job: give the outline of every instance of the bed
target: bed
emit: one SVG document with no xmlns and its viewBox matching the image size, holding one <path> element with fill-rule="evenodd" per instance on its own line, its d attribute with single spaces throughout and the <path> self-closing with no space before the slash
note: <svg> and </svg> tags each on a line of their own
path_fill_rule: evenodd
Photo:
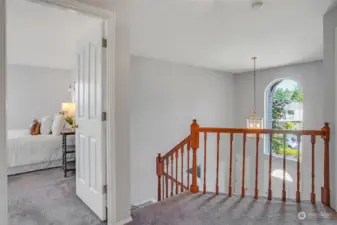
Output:
<svg viewBox="0 0 337 225">
<path fill-rule="evenodd" d="M 62 136 L 44 135 L 37 135 L 33 136 L 29 134 L 29 130 L 9 130 L 8 133 L 7 154 L 8 170 L 8 175 L 12 175 L 22 173 L 38 170 L 56 167 L 60 167 L 62 164 Z M 70 135 L 68 141 L 71 144 L 75 142 L 74 137 Z"/>
</svg>

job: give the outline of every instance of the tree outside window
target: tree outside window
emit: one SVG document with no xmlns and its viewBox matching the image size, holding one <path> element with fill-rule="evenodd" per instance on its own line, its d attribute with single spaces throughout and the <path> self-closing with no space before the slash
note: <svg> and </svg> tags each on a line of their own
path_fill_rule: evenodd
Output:
<svg viewBox="0 0 337 225">
<path fill-rule="evenodd" d="M 274 129 L 289 130 L 293 130 L 302 129 L 303 125 L 303 94 L 302 90 L 299 85 L 295 82 L 291 80 L 283 80 L 275 84 L 269 91 L 269 102 L 272 102 L 268 106 L 270 113 L 266 120 L 272 120 L 272 123 L 268 123 L 270 128 Z M 293 135 L 287 135 L 284 143 L 284 138 L 282 134 L 274 134 L 272 141 L 272 145 L 268 152 L 271 150 L 273 155 L 278 155 L 283 156 L 284 152 L 287 158 L 297 158 L 298 152 L 301 156 L 301 151 L 299 148 L 300 144 L 298 143 L 297 136 Z"/>
</svg>

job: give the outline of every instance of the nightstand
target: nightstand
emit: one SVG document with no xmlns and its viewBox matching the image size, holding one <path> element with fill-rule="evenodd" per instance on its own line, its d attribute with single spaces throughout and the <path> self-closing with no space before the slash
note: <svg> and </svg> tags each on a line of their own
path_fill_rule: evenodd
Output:
<svg viewBox="0 0 337 225">
<path fill-rule="evenodd" d="M 62 168 L 64 172 L 64 177 L 67 177 L 67 172 L 76 170 L 75 158 L 75 152 L 76 148 L 75 144 L 73 145 L 69 145 L 67 142 L 68 136 L 75 135 L 77 131 L 73 130 L 63 130 L 62 133 Z"/>
</svg>

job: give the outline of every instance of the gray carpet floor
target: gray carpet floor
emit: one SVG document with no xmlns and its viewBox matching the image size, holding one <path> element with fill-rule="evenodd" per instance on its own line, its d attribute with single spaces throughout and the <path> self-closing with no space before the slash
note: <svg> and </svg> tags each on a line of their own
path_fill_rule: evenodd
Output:
<svg viewBox="0 0 337 225">
<path fill-rule="evenodd" d="M 253 198 L 248 197 L 241 199 L 237 197 L 217 196 L 213 194 L 192 194 L 187 192 L 180 195 L 155 204 L 134 207 L 132 212 L 133 220 L 127 225 L 337 225 L 337 214 L 330 209 L 325 207 L 321 204 L 313 205 L 307 202 L 303 202 L 299 204 L 289 201 L 286 203 L 276 200 L 268 202 L 263 199 L 255 201 Z M 9 177 L 8 187 L 9 195 L 9 225 L 103 225 L 104 223 L 99 220 L 81 200 L 76 197 L 75 190 L 75 180 L 74 176 L 63 178 L 63 174 L 60 169 L 52 169 L 50 170 L 41 171 Z M 298 212 L 305 212 L 305 218 L 298 219 Z"/>
<path fill-rule="evenodd" d="M 98 219 L 91 211 L 80 199 L 76 197 L 75 186 L 75 177 L 69 173 L 70 177 L 66 178 L 63 177 L 63 173 L 59 168 L 12 176 L 8 177 L 8 190 L 9 200 L 8 204 L 9 208 L 9 225 L 101 225 L 105 224 Z"/>
<path fill-rule="evenodd" d="M 299 204 L 292 202 L 285 203 L 275 200 L 270 203 L 263 199 L 257 201 L 250 197 L 242 199 L 237 197 L 217 196 L 213 194 L 205 194 L 207 195 L 184 193 L 179 196 L 168 199 L 162 202 L 151 205 L 143 208 L 133 210 L 133 221 L 127 225 L 337 225 L 337 217 L 336 213 L 320 204 L 315 206 L 307 202 Z M 297 217 L 299 212 L 307 213 L 304 218 L 302 213 L 300 219 Z"/>
</svg>

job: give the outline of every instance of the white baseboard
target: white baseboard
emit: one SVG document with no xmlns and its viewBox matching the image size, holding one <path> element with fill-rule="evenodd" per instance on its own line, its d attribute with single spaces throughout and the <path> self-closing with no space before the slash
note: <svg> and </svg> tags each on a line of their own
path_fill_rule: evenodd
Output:
<svg viewBox="0 0 337 225">
<path fill-rule="evenodd" d="M 124 220 L 117 222 L 116 225 L 124 225 L 132 221 L 133 220 L 131 216 L 130 217 Z"/>
<path fill-rule="evenodd" d="M 150 202 L 156 203 L 158 201 L 154 199 L 149 199 L 145 201 L 139 203 L 133 204 L 131 205 L 137 206 L 141 205 L 145 203 Z"/>
</svg>

